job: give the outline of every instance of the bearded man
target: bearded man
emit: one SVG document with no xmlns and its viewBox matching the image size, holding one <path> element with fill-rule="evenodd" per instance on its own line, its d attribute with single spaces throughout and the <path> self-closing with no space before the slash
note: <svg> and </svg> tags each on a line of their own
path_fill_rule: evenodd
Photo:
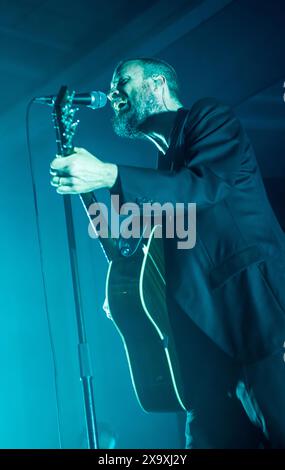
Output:
<svg viewBox="0 0 285 470">
<path fill-rule="evenodd" d="M 157 170 L 105 163 L 84 149 L 76 148 L 75 153 L 66 158 L 53 160 L 51 164 L 52 183 L 60 194 L 73 194 L 89 192 L 103 187 L 120 196 L 121 202 L 197 203 L 197 240 L 194 248 L 180 251 L 172 240 L 167 240 L 166 259 L 166 277 L 168 308 L 175 312 L 175 333 L 181 338 L 182 366 L 192 408 L 188 410 L 186 425 L 186 448 L 285 448 L 285 364 L 283 358 L 285 334 L 285 244 L 284 235 L 269 204 L 251 144 L 239 121 L 229 107 L 212 98 L 201 99 L 187 109 L 181 104 L 176 73 L 170 65 L 161 60 L 149 58 L 134 58 L 119 63 L 113 74 L 109 96 L 114 112 L 113 126 L 117 135 L 134 139 L 149 139 L 159 150 Z"/>
</svg>

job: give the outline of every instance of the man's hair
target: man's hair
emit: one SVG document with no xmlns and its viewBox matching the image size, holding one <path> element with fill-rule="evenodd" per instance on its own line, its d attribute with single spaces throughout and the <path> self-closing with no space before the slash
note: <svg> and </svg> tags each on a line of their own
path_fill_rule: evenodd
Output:
<svg viewBox="0 0 285 470">
<path fill-rule="evenodd" d="M 176 100 L 179 101 L 179 87 L 178 78 L 175 69 L 169 64 L 163 60 L 154 58 L 138 57 L 134 58 L 128 59 L 123 60 L 116 66 L 116 72 L 126 64 L 130 62 L 135 62 L 139 63 L 142 67 L 144 71 L 144 77 L 148 78 L 155 74 L 156 75 L 163 75 L 166 79 L 171 96 Z"/>
</svg>

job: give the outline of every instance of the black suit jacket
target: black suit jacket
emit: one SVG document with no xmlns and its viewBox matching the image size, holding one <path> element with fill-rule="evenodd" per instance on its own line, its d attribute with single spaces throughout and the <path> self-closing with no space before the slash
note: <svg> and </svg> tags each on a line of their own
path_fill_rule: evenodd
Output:
<svg viewBox="0 0 285 470">
<path fill-rule="evenodd" d="M 229 355 L 240 361 L 255 361 L 282 347 L 285 340 L 285 239 L 267 198 L 260 173 L 251 144 L 239 121 L 229 107 L 211 98 L 205 98 L 195 103 L 190 110 L 178 109 L 168 153 L 159 157 L 158 169 L 147 169 L 120 165 L 118 182 L 112 192 L 120 194 L 121 202 L 144 202 L 149 201 L 162 203 L 193 202 L 197 204 L 197 240 L 194 248 L 186 250 L 177 250 L 177 240 L 167 240 L 166 259 L 168 294 L 195 323 L 204 332 Z"/>
</svg>

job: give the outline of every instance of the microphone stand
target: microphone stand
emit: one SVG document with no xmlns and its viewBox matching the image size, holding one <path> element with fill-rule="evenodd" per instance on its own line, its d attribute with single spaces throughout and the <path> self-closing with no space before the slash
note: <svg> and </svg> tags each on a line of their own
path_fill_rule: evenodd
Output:
<svg viewBox="0 0 285 470">
<path fill-rule="evenodd" d="M 77 327 L 78 337 L 78 349 L 80 372 L 80 378 L 82 382 L 83 388 L 84 405 L 87 431 L 88 447 L 90 449 L 99 449 L 99 444 L 95 410 L 95 406 L 93 386 L 93 380 L 90 357 L 89 346 L 87 340 L 84 318 L 82 307 L 80 286 L 78 265 L 76 253 L 76 244 L 74 226 L 72 212 L 71 197 L 68 195 L 64 195 L 64 206 L 68 243 L 72 280 L 74 301 Z"/>
<path fill-rule="evenodd" d="M 82 307 L 78 265 L 76 253 L 76 246 L 75 233 L 72 212 L 71 197 L 68 195 L 63 195 L 67 234 L 70 263 L 77 328 L 78 338 L 78 349 L 80 372 L 80 377 L 83 387 L 84 406 L 87 430 L 88 446 L 91 449 L 98 449 L 99 445 L 96 421 L 93 385 L 93 380 L 89 350 Z M 78 121 L 74 123 L 73 118 L 77 109 L 72 109 L 73 101 L 75 94 L 68 92 L 67 86 L 62 86 L 53 104 L 53 116 L 58 153 L 63 156 L 69 156 L 73 151 L 72 140 Z M 91 193 L 79 195 L 87 212 L 89 205 L 93 200 L 93 195 Z M 101 107 L 106 103 L 107 99 L 106 95 L 98 92 L 99 100 L 94 108 Z M 81 100 L 83 97 L 79 95 Z"/>
</svg>

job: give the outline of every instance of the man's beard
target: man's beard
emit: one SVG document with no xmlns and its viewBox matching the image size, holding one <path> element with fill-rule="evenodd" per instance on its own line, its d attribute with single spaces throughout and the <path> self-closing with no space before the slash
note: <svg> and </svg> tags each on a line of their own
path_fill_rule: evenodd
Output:
<svg viewBox="0 0 285 470">
<path fill-rule="evenodd" d="M 120 112 L 116 112 L 112 120 L 113 128 L 116 134 L 121 137 L 136 138 L 143 139 L 147 137 L 143 131 L 143 124 L 148 117 L 161 111 L 161 106 L 158 102 L 156 97 L 149 88 L 149 85 L 143 84 L 140 90 L 136 94 L 132 101 L 132 103 L 128 102 L 129 108 Z"/>
</svg>

